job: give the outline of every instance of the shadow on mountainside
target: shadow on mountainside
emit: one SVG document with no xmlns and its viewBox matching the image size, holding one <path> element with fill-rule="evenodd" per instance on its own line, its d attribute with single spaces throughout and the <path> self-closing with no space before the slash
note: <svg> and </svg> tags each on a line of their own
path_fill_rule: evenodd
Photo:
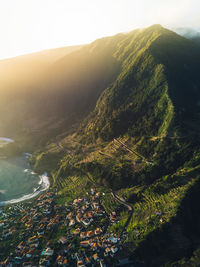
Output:
<svg viewBox="0 0 200 267">
<path fill-rule="evenodd" d="M 150 48 L 150 52 L 158 63 L 165 65 L 165 74 L 167 78 L 168 84 L 168 92 L 171 99 L 176 112 L 176 121 L 182 125 L 186 130 L 190 126 L 196 130 L 198 129 L 194 124 L 195 123 L 191 124 L 191 118 L 195 121 L 200 119 L 198 115 L 200 110 L 198 99 L 200 99 L 200 82 L 199 73 L 200 51 L 191 40 L 186 39 L 165 29 L 162 29 L 167 32 L 162 35 L 152 44 Z M 188 121 L 190 122 L 188 126 Z M 199 127 L 198 130 L 199 133 Z"/>
<path fill-rule="evenodd" d="M 176 217 L 172 218 L 170 222 L 165 224 L 159 229 L 153 232 L 147 236 L 146 240 L 142 241 L 138 248 L 135 251 L 133 255 L 132 254 L 133 259 L 137 259 L 141 260 L 145 262 L 145 266 L 151 267 L 162 266 L 168 263 L 172 262 L 177 261 L 183 258 L 190 258 L 192 254 L 200 245 L 200 205 L 198 204 L 200 201 L 200 196 L 199 192 L 200 184 L 200 180 L 199 178 L 194 184 L 187 192 L 179 207 Z"/>
</svg>

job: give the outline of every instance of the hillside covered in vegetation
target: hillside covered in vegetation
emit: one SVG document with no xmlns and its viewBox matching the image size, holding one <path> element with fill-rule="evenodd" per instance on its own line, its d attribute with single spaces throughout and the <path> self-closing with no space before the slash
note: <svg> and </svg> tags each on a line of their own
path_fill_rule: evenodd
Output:
<svg viewBox="0 0 200 267">
<path fill-rule="evenodd" d="M 27 107 L 23 107 L 15 100 L 7 99 L 13 112 L 17 112 L 21 127 L 14 135 L 29 133 L 34 140 L 43 140 L 38 150 L 34 152 L 30 160 L 38 174 L 47 171 L 51 174 L 53 186 L 57 187 L 61 204 L 76 195 L 84 194 L 88 189 L 90 182 L 105 193 L 105 209 L 112 210 L 118 208 L 110 193 L 114 192 L 132 207 L 133 214 L 125 210 L 121 210 L 121 220 L 109 230 L 120 234 L 127 221 L 127 235 L 124 245 L 124 253 L 143 266 L 197 266 L 200 262 L 200 233 L 199 229 L 200 217 L 199 198 L 200 144 L 199 140 L 200 104 L 200 49 L 194 42 L 166 29 L 159 25 L 154 25 L 148 28 L 114 36 L 100 39 L 75 51 L 56 61 L 45 76 L 40 77 L 40 82 L 31 93 L 31 99 L 27 93 L 21 92 L 22 100 L 26 99 Z M 35 138 L 32 124 L 28 127 L 24 120 L 25 114 L 28 120 L 34 119 L 38 134 Z M 2 103 L 1 112 L 5 112 L 5 107 Z M 7 124 L 5 133 L 10 133 Z M 46 78 L 42 87 L 41 81 Z"/>
</svg>

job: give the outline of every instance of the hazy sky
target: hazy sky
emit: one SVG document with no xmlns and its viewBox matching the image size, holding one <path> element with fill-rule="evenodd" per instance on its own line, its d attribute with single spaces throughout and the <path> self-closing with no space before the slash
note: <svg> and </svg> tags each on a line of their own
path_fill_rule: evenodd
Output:
<svg viewBox="0 0 200 267">
<path fill-rule="evenodd" d="M 106 0 L 0 0 L 0 58 L 5 58 L 41 50 L 51 48 L 91 42 L 95 39 L 103 36 L 110 35 L 120 32 L 129 31 L 135 28 L 145 27 L 152 24 L 158 23 L 168 27 L 200 27 L 200 0 Z"/>
</svg>

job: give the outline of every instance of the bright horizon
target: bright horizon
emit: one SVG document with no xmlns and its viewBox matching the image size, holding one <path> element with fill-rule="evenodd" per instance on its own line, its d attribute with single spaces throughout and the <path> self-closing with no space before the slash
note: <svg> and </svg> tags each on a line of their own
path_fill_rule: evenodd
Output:
<svg viewBox="0 0 200 267">
<path fill-rule="evenodd" d="M 170 0 L 166 1 L 160 0 L 92 0 L 8 0 L 0 0 L 0 34 L 1 38 L 0 49 L 0 59 L 15 57 L 21 55 L 54 48 L 90 43 L 96 39 L 105 36 L 113 35 L 120 32 L 127 32 L 137 28 L 142 28 L 147 27 L 153 24 L 160 24 L 167 28 L 180 27 L 200 27 L 199 17 L 200 5 L 200 0 Z"/>
</svg>

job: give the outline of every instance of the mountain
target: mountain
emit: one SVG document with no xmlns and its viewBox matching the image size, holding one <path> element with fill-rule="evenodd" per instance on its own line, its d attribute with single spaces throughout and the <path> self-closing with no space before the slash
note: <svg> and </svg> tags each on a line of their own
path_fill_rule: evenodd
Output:
<svg viewBox="0 0 200 267">
<path fill-rule="evenodd" d="M 0 118 L 1 132 L 17 139 L 23 148 L 27 148 L 23 142 L 30 143 L 30 149 L 34 152 L 30 159 L 33 168 L 39 173 L 46 171 L 51 175 L 52 185 L 57 188 L 59 204 L 72 201 L 72 196 L 82 196 L 94 185 L 105 194 L 102 204 L 108 212 L 115 210 L 120 214 L 120 221 L 110 227 L 110 231 L 115 232 L 121 236 L 126 232 L 122 253 L 123 257 L 131 257 L 137 266 L 196 266 L 194 262 L 200 263 L 200 234 L 199 229 L 200 217 L 199 198 L 200 144 L 199 140 L 200 102 L 200 49 L 193 40 L 188 39 L 157 24 L 147 28 L 100 39 L 82 47 L 54 61 L 38 76 L 38 80 L 33 78 L 25 85 L 20 81 L 17 87 L 9 85 L 3 89 L 0 109 L 5 118 Z M 123 202 L 125 198 L 129 209 L 119 206 L 119 201 Z M 18 77 L 11 79 L 13 84 Z M 118 201 L 112 197 L 118 195 Z"/>
<path fill-rule="evenodd" d="M 200 65 L 200 51 L 193 41 L 183 37 L 158 25 L 146 29 L 129 33 L 119 44 L 114 56 L 121 64 L 121 72 L 113 83 L 105 89 L 98 100 L 95 108 L 80 126 L 76 139 L 85 144 L 96 143 L 97 150 L 82 156 L 76 155 L 75 166 L 80 168 L 101 185 L 117 190 L 121 196 L 132 203 L 135 211 L 131 222 L 128 228 L 127 249 L 129 249 L 133 259 L 143 263 L 147 266 L 175 266 L 171 263 L 186 266 L 190 266 L 194 260 L 199 263 L 199 242 L 200 238 L 197 225 L 200 221 L 199 208 L 195 208 L 198 201 L 199 171 L 199 160 L 200 145 L 199 141 L 200 83 L 199 73 Z M 144 164 L 137 164 L 135 157 L 129 153 L 130 149 L 142 155 Z M 116 137 L 129 147 L 129 152 L 125 153 L 122 146 L 115 142 Z M 62 164 L 57 174 L 61 175 L 66 173 Z M 156 216 L 157 209 L 163 214 L 161 219 Z M 118 231 L 119 225 L 112 229 Z M 98 146 L 103 143 L 103 148 Z"/>
<path fill-rule="evenodd" d="M 172 130 L 171 135 L 174 134 L 172 127 L 173 121 L 178 120 L 178 123 L 184 119 L 184 124 L 187 124 L 187 116 L 191 121 L 191 117 L 200 112 L 198 103 L 199 95 L 199 84 L 198 72 L 199 64 L 199 52 L 191 42 L 170 31 L 157 26 L 153 26 L 140 32 L 135 32 L 129 35 L 119 44 L 120 50 L 115 52 L 115 56 L 122 66 L 121 72 L 113 84 L 105 90 L 98 102 L 94 111 L 91 116 L 85 129 L 86 133 L 89 127 L 89 135 L 99 136 L 105 139 L 112 138 L 128 132 L 134 136 L 141 136 L 146 134 L 153 135 L 165 135 Z"/>
<path fill-rule="evenodd" d="M 37 79 L 49 69 L 52 64 L 53 64 L 61 58 L 74 51 L 80 49 L 80 46 L 75 46 L 71 47 L 66 47 L 48 50 L 45 50 L 40 52 L 22 56 L 19 56 L 14 58 L 2 60 L 0 62 L 0 73 L 1 91 L 14 89 L 17 90 L 22 87 L 29 86 Z"/>
<path fill-rule="evenodd" d="M 1 107 L 1 114 L 3 114 L 0 119 L 1 131 L 0 135 L 7 134 L 14 137 L 17 130 L 21 127 L 20 121 L 24 119 L 27 112 L 33 101 L 32 96 L 37 93 L 33 91 L 39 91 L 42 83 L 46 77 L 49 69 L 56 62 L 65 55 L 65 56 L 70 53 L 80 48 L 80 46 L 76 46 L 72 47 L 66 47 L 55 49 L 42 51 L 40 52 L 9 59 L 1 60 L 0 63 L 0 68 L 1 100 L 0 99 Z M 15 114 L 15 118 L 13 118 L 13 114 Z M 17 126 L 19 123 L 19 128 Z"/>
<path fill-rule="evenodd" d="M 118 49 L 114 55 L 121 64 L 121 72 L 113 83 L 108 87 L 104 91 L 98 100 L 95 108 L 81 124 L 76 138 L 85 143 L 97 143 L 99 139 L 102 142 L 110 142 L 115 138 L 125 138 L 132 139 L 132 145 L 135 144 L 137 151 L 149 160 L 153 159 L 160 166 L 155 175 L 151 173 L 145 175 L 145 183 L 156 179 L 160 174 L 172 173 L 186 161 L 191 157 L 191 151 L 198 143 L 199 129 L 198 125 L 200 108 L 199 104 L 200 92 L 199 66 L 200 52 L 194 43 L 158 25 L 139 31 L 135 31 L 127 35 L 118 45 Z M 141 180 L 141 176 L 134 175 L 133 179 L 129 178 L 126 184 L 122 176 L 117 182 L 119 188 L 124 185 L 137 184 Z M 107 181 L 113 185 L 113 173 Z"/>
<path fill-rule="evenodd" d="M 63 133 L 57 136 L 59 147 L 57 142 L 52 142 L 46 146 L 45 150 L 37 151 L 31 159 L 35 169 L 41 172 L 47 169 L 52 175 L 54 183 L 63 202 L 68 199 L 67 194 L 79 194 L 88 188 L 87 177 L 91 178 L 102 191 L 113 190 L 133 207 L 134 212 L 127 229 L 127 236 L 125 244 L 125 255 L 130 256 L 140 265 L 142 261 L 144 266 L 162 266 L 166 264 L 178 264 L 198 261 L 198 254 L 200 235 L 198 229 L 198 223 L 200 222 L 199 209 L 196 205 L 198 200 L 200 144 L 199 140 L 200 84 L 199 72 L 200 62 L 200 51 L 194 42 L 158 25 L 154 25 L 149 28 L 98 40 L 90 45 L 90 49 L 99 53 L 106 50 L 118 68 L 112 78 L 102 90 L 91 110 L 77 126 L 72 134 Z M 123 228 L 123 223 L 130 217 L 122 211 L 122 219 L 119 223 L 112 227 L 112 231 L 119 233 Z M 108 207 L 117 210 L 117 205 L 107 195 L 105 202 Z M 79 188 L 74 180 L 74 175 L 78 179 Z"/>
<path fill-rule="evenodd" d="M 2 115 L 0 119 L 0 136 L 6 135 L 16 139 L 27 137 L 29 139 L 43 140 L 43 135 L 46 141 L 46 135 L 50 136 L 54 132 L 61 128 L 67 130 L 81 118 L 91 110 L 103 89 L 112 81 L 119 70 L 119 66 L 109 53 L 110 45 L 108 41 L 103 50 L 100 42 L 86 46 L 70 48 L 64 48 L 16 58 L 2 61 L 0 63 L 1 96 L 0 103 L 0 111 Z M 116 43 L 118 38 L 116 36 Z"/>
</svg>

